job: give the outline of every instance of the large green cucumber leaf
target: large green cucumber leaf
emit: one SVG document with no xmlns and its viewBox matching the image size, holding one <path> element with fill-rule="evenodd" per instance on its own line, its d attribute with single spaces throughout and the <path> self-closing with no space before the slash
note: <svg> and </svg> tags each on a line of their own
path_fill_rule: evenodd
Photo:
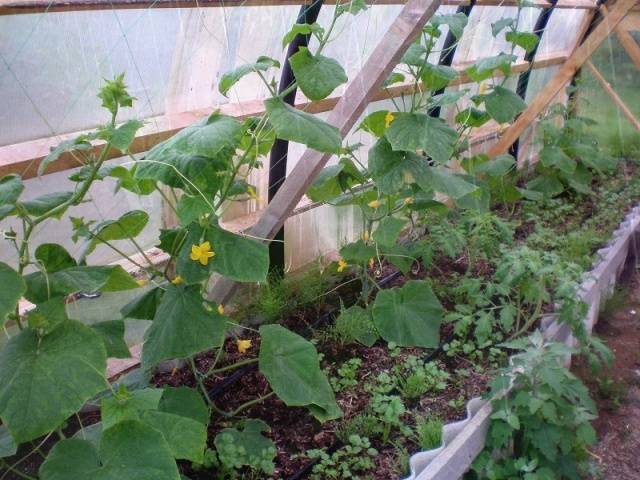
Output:
<svg viewBox="0 0 640 480">
<path fill-rule="evenodd" d="M 260 327 L 261 343 L 259 358 L 259 366 L 262 373 L 267 379 L 272 389 L 284 403 L 290 406 L 306 406 L 319 421 L 325 421 L 341 417 L 341 411 L 335 400 L 333 391 L 325 375 L 320 368 L 319 360 L 315 347 L 309 341 L 279 325 L 264 325 Z"/>
<path fill-rule="evenodd" d="M 43 337 L 39 337 L 32 329 L 25 329 L 11 339 L 0 353 L 0 417 L 17 442 L 28 441 L 55 429 L 71 415 L 79 410 L 86 401 L 105 388 L 106 352 L 101 338 L 88 327 L 76 321 L 69 320 L 59 324 Z"/>
<path fill-rule="evenodd" d="M 169 446 L 160 432 L 139 421 L 127 420 L 104 431 L 98 451 L 88 440 L 72 439 L 63 440 L 55 445 L 40 469 L 41 480 L 181 480 Z"/>
<path fill-rule="evenodd" d="M 577 162 L 566 154 L 560 147 L 553 145 L 545 145 L 540 151 L 539 156 L 542 166 L 547 167 L 555 167 L 567 175 L 571 176 L 575 171 L 577 166 Z"/>
<path fill-rule="evenodd" d="M 24 189 L 24 185 L 20 176 L 16 174 L 11 174 L 5 176 L 0 179 L 0 205 L 6 205 L 4 204 L 12 205 L 16 202 Z"/>
<path fill-rule="evenodd" d="M 390 125 L 385 134 L 394 151 L 406 151 L 414 153 L 418 150 L 422 150 L 437 162 L 445 165 L 452 156 L 458 137 L 455 131 L 442 120 L 425 114 L 415 113 L 399 113 Z"/>
<path fill-rule="evenodd" d="M 173 187 L 191 189 L 193 183 L 198 189 L 214 194 L 221 186 L 220 174 L 230 168 L 230 159 L 238 146 L 243 132 L 242 124 L 233 118 L 217 113 L 213 113 L 208 117 L 182 130 L 169 139 L 157 145 L 149 151 L 144 160 L 138 164 L 135 174 L 135 178 L 156 180 Z"/>
<path fill-rule="evenodd" d="M 8 314 L 15 312 L 16 307 L 18 302 L 26 290 L 26 286 L 22 276 L 7 264 L 0 262 L 0 328 L 4 325 Z"/>
<path fill-rule="evenodd" d="M 16 454 L 17 450 L 17 445 L 5 425 L 0 425 L 0 459 L 3 458 L 12 456 Z"/>
<path fill-rule="evenodd" d="M 409 221 L 405 218 L 398 218 L 389 216 L 382 219 L 379 223 L 377 228 L 373 234 L 373 238 L 381 247 L 390 247 L 395 244 L 402 230 Z"/>
<path fill-rule="evenodd" d="M 21 206 L 26 210 L 28 214 L 35 217 L 43 215 L 70 200 L 73 195 L 73 192 L 67 191 L 65 192 L 56 192 L 45 194 L 32 200 L 20 202 Z M 60 218 L 64 212 L 62 209 L 55 217 Z"/>
<path fill-rule="evenodd" d="M 466 72 L 471 79 L 477 82 L 480 82 L 493 76 L 496 70 L 499 70 L 506 76 L 510 74 L 511 64 L 517 60 L 516 55 L 501 53 L 495 56 L 482 58 L 466 69 Z"/>
<path fill-rule="evenodd" d="M 377 296 L 372 310 L 373 320 L 381 336 L 389 342 L 393 342 L 400 346 L 413 347 L 436 348 L 439 343 L 439 332 L 443 317 L 443 308 L 426 281 L 409 281 L 401 288 L 396 288 L 381 291 Z"/>
<path fill-rule="evenodd" d="M 104 291 L 118 291 L 139 288 L 138 282 L 120 266 L 77 266 L 60 270 L 50 274 L 45 274 L 41 272 L 35 272 L 24 277 L 27 287 L 25 297 L 32 302 L 41 303 L 55 296 L 62 296 L 81 291 L 87 292 Z"/>
<path fill-rule="evenodd" d="M 163 393 L 163 389 L 151 388 L 146 388 L 128 393 L 126 387 L 122 387 L 114 396 L 104 398 L 101 402 L 101 419 L 103 427 L 105 430 L 125 420 L 137 420 L 142 412 L 149 410 L 157 410 Z"/>
<path fill-rule="evenodd" d="M 498 86 L 494 86 L 492 92 L 483 96 L 486 110 L 489 115 L 499 123 L 503 123 L 510 122 L 526 108 L 527 104 L 518 94 L 506 88 Z"/>
<path fill-rule="evenodd" d="M 209 421 L 209 410 L 203 399 L 202 395 L 195 389 L 187 387 L 179 387 L 177 388 L 165 388 L 158 408 L 161 411 L 178 415 L 185 417 L 206 425 Z"/>
<path fill-rule="evenodd" d="M 431 19 L 430 23 L 437 27 L 442 24 L 447 25 L 449 29 L 456 39 L 460 39 L 462 37 L 463 31 L 467 24 L 468 20 L 467 16 L 461 12 L 452 14 L 448 14 L 434 15 Z"/>
<path fill-rule="evenodd" d="M 125 325 L 123 320 L 110 320 L 92 324 L 91 327 L 102 339 L 106 349 L 109 358 L 131 358 L 131 353 L 124 339 L 125 329 Z"/>
<path fill-rule="evenodd" d="M 38 246 L 35 251 L 35 257 L 47 273 L 53 273 L 68 268 L 77 266 L 77 262 L 75 260 L 68 252 L 65 248 L 58 244 L 52 243 L 46 243 Z"/>
<path fill-rule="evenodd" d="M 155 315 L 157 307 L 161 300 L 164 293 L 163 289 L 159 287 L 154 287 L 142 292 L 128 303 L 121 308 L 120 313 L 124 318 L 128 318 L 142 320 L 152 320 Z"/>
<path fill-rule="evenodd" d="M 134 238 L 139 235 L 147 224 L 150 216 L 144 211 L 140 210 L 134 210 L 125 213 L 116 220 L 108 220 L 100 223 L 93 228 L 91 238 L 88 242 L 83 256 L 86 256 L 93 252 L 97 246 L 105 242 Z"/>
<path fill-rule="evenodd" d="M 310 51 L 305 47 L 300 47 L 297 52 L 288 59 L 294 74 L 300 88 L 307 98 L 315 101 L 324 99 L 330 94 L 340 85 L 348 81 L 347 75 L 342 67 L 336 60 L 320 55 L 312 55 Z"/>
<path fill-rule="evenodd" d="M 150 368 L 165 360 L 180 358 L 185 358 L 208 349 L 220 346 L 224 338 L 226 323 L 226 317 L 222 316 L 213 307 L 210 312 L 205 306 L 198 286 L 189 287 L 168 285 L 167 290 L 156 312 L 153 322 L 145 334 L 142 356 L 142 363 L 145 368 Z"/>
<path fill-rule="evenodd" d="M 265 280 L 268 273 L 269 258 L 267 245 L 254 239 L 230 232 L 216 225 L 208 225 L 205 230 L 198 224 L 194 223 L 189 226 L 188 234 L 183 244 L 177 263 L 177 272 L 188 283 L 198 282 L 207 278 L 212 272 L 216 272 L 228 278 L 241 282 L 260 282 Z M 207 240 L 216 256 L 210 258 L 206 267 L 197 261 L 192 260 L 190 256 L 193 245 L 199 245 Z"/>
<path fill-rule="evenodd" d="M 206 447 L 207 429 L 209 418 L 209 411 L 199 393 L 195 390 L 187 387 L 163 389 L 147 388 L 130 392 L 125 388 L 121 388 L 114 397 L 103 398 L 101 405 L 102 420 L 100 430 L 109 428 L 121 422 L 129 420 L 138 420 L 150 426 L 161 433 L 168 444 L 174 458 L 190 460 L 202 464 Z"/>
<path fill-rule="evenodd" d="M 278 98 L 270 98 L 264 101 L 269 118 L 278 138 L 303 144 L 318 151 L 326 153 L 337 153 L 341 150 L 342 139 L 339 130 L 335 127 L 325 122 L 316 116 L 303 112 L 288 105 Z"/>
<path fill-rule="evenodd" d="M 272 68 L 280 68 L 280 63 L 276 60 L 266 56 L 261 56 L 257 58 L 256 62 L 242 65 L 224 74 L 221 79 L 218 87 L 221 94 L 227 96 L 229 90 L 241 79 L 245 76 L 253 72 L 266 71 Z"/>
</svg>

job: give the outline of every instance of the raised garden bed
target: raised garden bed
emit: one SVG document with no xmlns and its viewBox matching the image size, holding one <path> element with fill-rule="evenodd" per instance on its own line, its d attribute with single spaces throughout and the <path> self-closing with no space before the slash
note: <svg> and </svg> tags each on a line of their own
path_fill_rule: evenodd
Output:
<svg viewBox="0 0 640 480">
<path fill-rule="evenodd" d="M 492 411 L 490 402 L 475 397 L 467 405 L 468 416 L 463 421 L 447 425 L 443 428 L 443 446 L 437 449 L 418 453 L 410 458 L 411 472 L 410 480 L 451 480 L 460 478 L 469 468 L 474 459 L 483 449 Z M 585 273 L 578 293 L 579 297 L 587 306 L 587 314 L 584 319 L 584 325 L 588 332 L 592 331 L 598 319 L 601 305 L 611 296 L 628 260 L 632 259 L 635 267 L 637 255 L 638 228 L 640 224 L 640 206 L 636 206 L 626 215 L 605 246 L 598 250 L 591 270 Z M 540 325 L 544 335 L 550 341 L 563 343 L 570 347 L 575 346 L 575 340 L 568 325 L 560 323 L 554 315 L 548 315 Z"/>
</svg>

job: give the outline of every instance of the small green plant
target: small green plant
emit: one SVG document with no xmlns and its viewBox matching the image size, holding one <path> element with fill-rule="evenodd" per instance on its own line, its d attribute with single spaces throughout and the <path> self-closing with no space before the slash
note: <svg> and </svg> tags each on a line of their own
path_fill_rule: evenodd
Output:
<svg viewBox="0 0 640 480">
<path fill-rule="evenodd" d="M 444 370 L 435 362 L 425 362 L 414 356 L 408 356 L 399 369 L 399 389 L 403 397 L 409 399 L 415 399 L 419 398 L 428 392 L 445 390 L 448 381 L 450 375 Z"/>
<path fill-rule="evenodd" d="M 346 444 L 351 435 L 360 435 L 371 439 L 381 437 L 384 432 L 384 428 L 377 416 L 365 411 L 365 412 L 341 423 L 336 431 L 336 437 Z"/>
<path fill-rule="evenodd" d="M 369 405 L 370 411 L 376 416 L 383 426 L 383 430 L 382 439 L 385 443 L 389 440 L 391 432 L 393 428 L 398 428 L 405 436 L 412 432 L 401 419 L 402 415 L 407 411 L 401 397 L 393 395 L 389 395 L 375 394 L 371 399 Z"/>
<path fill-rule="evenodd" d="M 310 478 L 314 480 L 323 480 L 327 479 L 334 480 L 363 478 L 366 473 L 374 468 L 375 465 L 373 459 L 378 455 L 378 451 L 372 447 L 368 438 L 353 434 L 349 436 L 347 443 L 331 454 L 323 450 L 316 449 L 307 451 L 306 455 L 311 459 L 315 459 L 319 461 L 313 468 Z"/>
<path fill-rule="evenodd" d="M 336 376 L 329 377 L 330 382 L 334 391 L 335 391 L 336 393 L 358 384 L 357 377 L 358 370 L 362 364 L 362 360 L 359 358 L 353 358 L 343 363 L 338 369 Z"/>
<path fill-rule="evenodd" d="M 442 442 L 442 432 L 443 422 L 437 418 L 427 418 L 419 416 L 416 420 L 415 434 L 416 440 L 421 450 L 428 450 L 436 448 L 440 446 Z"/>
<path fill-rule="evenodd" d="M 594 405 L 585 386 L 568 370 L 562 366 L 565 357 L 573 351 L 562 344 L 546 343 L 540 333 L 537 331 L 529 337 L 510 342 L 507 347 L 522 352 L 514 357 L 511 366 L 501 371 L 492 383 L 491 392 L 494 411 L 485 450 L 474 463 L 474 469 L 480 477 L 492 479 L 531 478 L 581 479 L 587 460 L 586 449 L 596 441 L 595 431 L 589 422 L 596 418 Z"/>
<path fill-rule="evenodd" d="M 456 410 L 459 410 L 465 407 L 466 403 L 466 398 L 462 393 L 455 398 L 448 401 L 447 404 L 452 408 Z"/>
</svg>

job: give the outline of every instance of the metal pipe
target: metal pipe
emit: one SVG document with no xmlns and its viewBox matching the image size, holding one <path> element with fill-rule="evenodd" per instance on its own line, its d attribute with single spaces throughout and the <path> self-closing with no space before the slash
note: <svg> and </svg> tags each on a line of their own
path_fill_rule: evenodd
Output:
<svg viewBox="0 0 640 480">
<path fill-rule="evenodd" d="M 270 153 L 268 188 L 268 200 L 270 203 L 286 178 L 289 141 L 276 139 Z M 308 47 L 310 36 L 298 34 L 289 45 L 282 68 L 279 86 L 279 93 L 281 93 L 295 81 L 295 77 L 289 63 L 289 58 L 297 52 L 300 47 Z M 284 242 L 284 227 L 282 227 L 269 245 L 270 267 L 271 273 L 281 277 L 284 273 L 285 265 Z M 300 9 L 296 23 L 303 24 L 311 24 L 316 22 L 324 0 L 316 0 L 312 5 L 303 5 Z M 283 98 L 285 104 L 294 105 L 297 89 L 294 89 Z"/>
</svg>

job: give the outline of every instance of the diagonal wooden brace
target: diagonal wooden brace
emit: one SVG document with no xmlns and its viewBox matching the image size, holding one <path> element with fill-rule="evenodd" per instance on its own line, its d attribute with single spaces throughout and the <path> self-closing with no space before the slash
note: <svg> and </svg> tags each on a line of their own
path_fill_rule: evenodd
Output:
<svg viewBox="0 0 640 480">
<path fill-rule="evenodd" d="M 441 4 L 441 0 L 409 0 L 405 5 L 389 29 L 382 37 L 360 72 L 349 84 L 344 94 L 328 117 L 328 122 L 338 128 L 343 136 L 349 132 L 410 45 L 418 36 L 425 24 Z M 307 149 L 257 223 L 247 233 L 254 237 L 271 240 L 293 211 L 310 185 L 332 155 L 321 153 L 311 149 Z M 216 279 L 215 285 L 209 284 L 209 298 L 218 302 L 226 302 L 233 293 L 235 282 L 225 279 Z"/>
<path fill-rule="evenodd" d="M 565 86 L 569 82 L 576 72 L 589 58 L 592 54 L 613 31 L 631 9 L 638 4 L 638 0 L 618 0 L 610 10 L 605 19 L 597 25 L 580 46 L 574 51 L 556 74 L 533 100 L 525 110 L 505 132 L 501 138 L 487 153 L 492 157 L 506 153 L 510 147 L 522 134 L 525 130 L 544 110 L 553 99 Z"/>
</svg>

